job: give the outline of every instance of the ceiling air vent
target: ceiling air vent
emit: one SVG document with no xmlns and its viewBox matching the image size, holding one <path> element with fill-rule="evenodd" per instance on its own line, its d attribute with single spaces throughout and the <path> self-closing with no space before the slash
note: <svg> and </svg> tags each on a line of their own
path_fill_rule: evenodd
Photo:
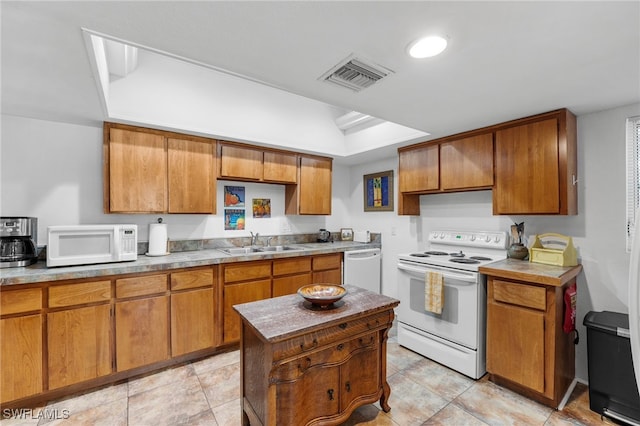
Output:
<svg viewBox="0 0 640 426">
<path fill-rule="evenodd" d="M 345 60 L 323 75 L 320 79 L 329 82 L 348 88 L 357 92 L 370 86 L 386 76 L 394 72 L 381 66 L 358 58 L 350 57 Z"/>
</svg>

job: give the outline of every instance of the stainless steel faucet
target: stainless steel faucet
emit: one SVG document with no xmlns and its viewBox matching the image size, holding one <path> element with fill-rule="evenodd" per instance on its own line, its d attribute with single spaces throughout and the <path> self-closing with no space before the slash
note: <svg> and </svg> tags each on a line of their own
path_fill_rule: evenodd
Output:
<svg viewBox="0 0 640 426">
<path fill-rule="evenodd" d="M 271 237 L 268 237 L 266 241 L 266 245 L 267 247 L 271 246 L 271 241 L 273 237 L 274 236 L 269 236 Z"/>
<path fill-rule="evenodd" d="M 251 230 L 250 232 L 251 236 L 251 246 L 255 246 L 257 243 L 258 238 L 259 234 L 260 233 L 255 233 L 255 236 L 254 234 Z"/>
</svg>

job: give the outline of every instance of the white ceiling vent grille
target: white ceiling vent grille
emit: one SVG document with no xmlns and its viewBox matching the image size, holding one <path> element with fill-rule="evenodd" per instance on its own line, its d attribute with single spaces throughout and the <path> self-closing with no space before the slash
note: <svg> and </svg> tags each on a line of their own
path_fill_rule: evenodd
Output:
<svg viewBox="0 0 640 426">
<path fill-rule="evenodd" d="M 381 66 L 358 58 L 349 57 L 323 75 L 320 79 L 329 82 L 348 88 L 357 92 L 370 86 L 388 75 L 394 72 Z"/>
</svg>

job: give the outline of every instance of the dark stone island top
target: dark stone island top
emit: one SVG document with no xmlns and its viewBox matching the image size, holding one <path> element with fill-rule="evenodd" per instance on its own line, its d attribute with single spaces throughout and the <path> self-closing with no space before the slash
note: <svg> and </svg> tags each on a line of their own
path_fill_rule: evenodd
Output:
<svg viewBox="0 0 640 426">
<path fill-rule="evenodd" d="M 264 340 L 272 343 L 290 338 L 298 335 L 302 335 L 320 325 L 338 324 L 359 316 L 396 307 L 400 302 L 396 299 L 354 286 L 345 286 L 348 292 L 341 300 L 335 303 L 333 307 L 323 309 L 312 306 L 299 295 L 295 294 L 236 305 L 232 306 L 257 332 Z"/>
</svg>

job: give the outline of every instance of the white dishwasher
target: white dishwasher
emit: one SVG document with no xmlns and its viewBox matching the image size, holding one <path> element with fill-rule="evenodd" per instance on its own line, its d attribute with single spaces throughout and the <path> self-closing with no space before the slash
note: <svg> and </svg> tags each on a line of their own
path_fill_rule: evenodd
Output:
<svg viewBox="0 0 640 426">
<path fill-rule="evenodd" d="M 381 250 L 378 248 L 371 249 L 367 249 L 348 251 L 344 251 L 344 267 L 343 284 L 356 286 L 381 294 Z"/>
</svg>

